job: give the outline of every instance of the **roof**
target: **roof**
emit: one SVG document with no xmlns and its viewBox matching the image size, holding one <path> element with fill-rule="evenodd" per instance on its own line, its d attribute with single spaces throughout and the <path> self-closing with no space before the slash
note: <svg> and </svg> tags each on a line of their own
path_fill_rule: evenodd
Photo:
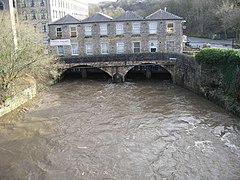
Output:
<svg viewBox="0 0 240 180">
<path fill-rule="evenodd" d="M 107 21 L 112 20 L 112 17 L 109 16 L 99 12 L 97 13 L 96 13 L 91 16 L 87 18 L 82 20 L 82 22 L 96 22 Z"/>
<path fill-rule="evenodd" d="M 141 20 L 144 18 L 130 11 L 126 11 L 126 12 L 119 16 L 119 17 L 113 19 L 116 20 L 121 20 L 119 21 L 124 20 L 122 21 L 127 20 Z"/>
<path fill-rule="evenodd" d="M 69 15 L 67 15 L 60 19 L 50 24 L 71 24 L 80 23 L 80 21 L 72 16 L 68 14 Z"/>
<path fill-rule="evenodd" d="M 151 14 L 144 19 L 152 20 L 156 19 L 169 20 L 182 20 L 183 18 L 168 12 L 164 10 L 159 9 L 159 10 Z"/>
</svg>

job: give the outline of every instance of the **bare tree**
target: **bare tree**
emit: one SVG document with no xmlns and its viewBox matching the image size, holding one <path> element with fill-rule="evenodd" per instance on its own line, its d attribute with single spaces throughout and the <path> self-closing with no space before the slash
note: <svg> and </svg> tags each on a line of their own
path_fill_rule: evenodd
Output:
<svg viewBox="0 0 240 180">
<path fill-rule="evenodd" d="M 46 54 L 44 52 L 45 49 L 43 45 L 41 35 L 36 32 L 31 24 L 24 23 L 20 22 L 16 25 L 16 29 L 18 41 L 18 46 L 16 49 L 14 46 L 14 41 L 13 34 L 11 26 L 11 22 L 9 20 L 9 14 L 5 12 L 1 12 L 0 15 L 0 49 L 0 88 L 6 91 L 10 86 L 13 81 L 17 78 L 25 74 L 29 74 L 37 77 L 41 79 L 46 77 L 50 75 L 50 70 L 54 70 L 56 69 L 53 63 L 54 61 L 54 57 Z"/>
</svg>

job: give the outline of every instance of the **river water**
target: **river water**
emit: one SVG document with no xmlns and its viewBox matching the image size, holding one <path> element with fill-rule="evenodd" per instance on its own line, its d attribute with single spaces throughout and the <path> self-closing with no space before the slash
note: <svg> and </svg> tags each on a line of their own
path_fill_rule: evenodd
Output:
<svg viewBox="0 0 240 180">
<path fill-rule="evenodd" d="M 240 180 L 240 120 L 228 114 L 222 109 L 208 101 L 186 90 L 167 82 L 147 81 L 117 84 L 110 84 L 102 81 L 84 80 L 68 80 L 54 86 L 32 102 L 17 110 L 0 118 L 0 179 L 24 179 L 33 180 L 37 179 L 62 180 L 121 180 L 142 180 L 183 179 L 196 180 L 200 179 L 223 180 Z"/>
</svg>

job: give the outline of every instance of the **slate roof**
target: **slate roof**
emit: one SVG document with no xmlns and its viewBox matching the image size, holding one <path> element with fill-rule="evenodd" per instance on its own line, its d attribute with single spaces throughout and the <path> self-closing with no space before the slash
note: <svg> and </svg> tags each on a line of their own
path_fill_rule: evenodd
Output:
<svg viewBox="0 0 240 180">
<path fill-rule="evenodd" d="M 130 11 L 126 11 L 126 12 L 119 16 L 119 17 L 113 19 L 118 21 L 131 20 L 141 20 L 144 18 Z"/>
<path fill-rule="evenodd" d="M 60 19 L 50 24 L 71 24 L 80 23 L 80 21 L 72 16 L 68 14 L 69 15 L 67 15 Z"/>
<path fill-rule="evenodd" d="M 82 20 L 82 22 L 94 22 L 109 21 L 113 19 L 113 18 L 109 16 L 99 12 L 97 13 L 96 13 L 91 16 L 87 18 Z"/>
<path fill-rule="evenodd" d="M 159 10 L 151 14 L 144 19 L 152 20 L 156 19 L 169 20 L 182 20 L 183 18 L 168 12 L 164 10 L 159 9 Z"/>
</svg>

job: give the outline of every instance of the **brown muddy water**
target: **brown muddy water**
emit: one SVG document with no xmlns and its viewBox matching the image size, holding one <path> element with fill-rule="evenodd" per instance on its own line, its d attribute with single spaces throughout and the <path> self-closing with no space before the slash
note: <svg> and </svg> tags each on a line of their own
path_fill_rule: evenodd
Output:
<svg viewBox="0 0 240 180">
<path fill-rule="evenodd" d="M 0 118 L 0 179 L 54 180 L 159 180 L 166 179 L 183 180 L 187 179 L 192 180 L 208 179 L 215 180 L 240 180 L 240 128 L 239 119 L 228 114 L 222 109 L 208 101 L 186 90 L 167 82 L 151 81 L 145 81 L 133 83 L 111 84 L 102 81 L 82 80 L 67 80 L 56 85 L 29 104 L 25 105 L 28 109 L 23 107 L 11 113 Z"/>
</svg>

